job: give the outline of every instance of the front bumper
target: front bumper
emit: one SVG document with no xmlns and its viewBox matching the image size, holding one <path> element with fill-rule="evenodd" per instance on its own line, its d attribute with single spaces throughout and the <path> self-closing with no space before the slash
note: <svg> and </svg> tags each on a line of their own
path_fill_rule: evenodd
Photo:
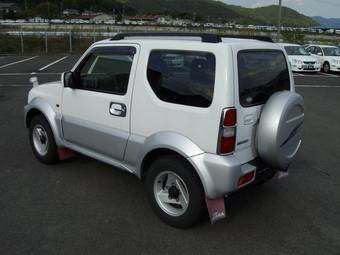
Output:
<svg viewBox="0 0 340 255">
<path fill-rule="evenodd" d="M 268 173 L 272 174 L 274 170 L 269 167 L 261 161 L 257 159 L 244 164 L 241 164 L 239 160 L 233 155 L 226 156 L 222 156 L 214 154 L 205 153 L 189 158 L 199 175 L 205 190 L 207 198 L 212 199 L 220 197 L 237 190 L 252 183 L 256 180 L 256 182 L 264 178 L 267 178 Z M 243 185 L 239 186 L 238 184 L 240 177 L 250 173 L 255 171 L 255 175 L 252 180 Z"/>
<path fill-rule="evenodd" d="M 295 64 L 293 65 L 292 66 L 292 71 L 297 72 L 316 72 L 320 71 L 321 67 L 321 65 L 319 64 Z"/>
<path fill-rule="evenodd" d="M 340 65 L 338 64 L 330 64 L 330 71 L 340 72 Z"/>
</svg>

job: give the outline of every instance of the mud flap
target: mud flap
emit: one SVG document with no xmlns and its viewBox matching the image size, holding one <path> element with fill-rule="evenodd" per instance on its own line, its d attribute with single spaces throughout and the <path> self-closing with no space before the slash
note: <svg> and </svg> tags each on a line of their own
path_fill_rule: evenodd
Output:
<svg viewBox="0 0 340 255">
<path fill-rule="evenodd" d="M 288 170 L 286 171 L 278 171 L 276 175 L 276 179 L 280 180 L 281 179 L 285 178 L 289 176 L 289 171 Z"/>
<path fill-rule="evenodd" d="M 226 198 L 223 197 L 215 199 L 210 199 L 206 198 L 206 202 L 208 210 L 211 223 L 212 224 L 213 224 L 218 221 L 223 219 L 226 218 L 225 199 Z"/>
<path fill-rule="evenodd" d="M 61 161 L 76 157 L 76 153 L 72 150 L 65 148 L 60 148 L 62 149 L 58 149 L 58 152 L 59 158 Z"/>
</svg>

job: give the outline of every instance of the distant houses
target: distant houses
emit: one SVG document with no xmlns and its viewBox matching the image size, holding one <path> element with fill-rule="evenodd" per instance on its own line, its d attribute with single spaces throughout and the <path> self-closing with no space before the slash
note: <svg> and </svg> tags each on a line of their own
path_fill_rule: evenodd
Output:
<svg viewBox="0 0 340 255">
<path fill-rule="evenodd" d="M 0 1 L 0 17 L 1 17 L 6 14 L 15 13 L 17 13 L 20 9 L 17 3 L 13 3 L 5 2 L 7 3 Z"/>
<path fill-rule="evenodd" d="M 127 16 L 121 15 L 112 15 L 102 12 L 97 12 L 90 10 L 65 9 L 61 11 L 61 17 L 48 19 L 49 18 L 33 17 L 29 17 L 25 19 L 11 19 L 11 15 L 7 14 L 14 14 L 20 11 L 18 4 L 16 3 L 3 2 L 0 0 L 0 24 L 5 25 L 13 25 L 21 23 L 35 23 L 66 24 L 98 24 L 132 26 L 162 26 L 177 27 L 211 29 L 230 29 L 254 31 L 260 31 L 269 32 L 276 31 L 277 27 L 273 25 L 238 24 L 234 22 L 219 23 L 217 22 L 199 22 L 189 19 L 174 17 L 167 15 L 155 15 L 157 14 Z M 282 27 L 282 31 L 303 33 L 334 34 L 340 34 L 339 29 L 312 27 L 308 28 L 302 27 Z"/>
</svg>

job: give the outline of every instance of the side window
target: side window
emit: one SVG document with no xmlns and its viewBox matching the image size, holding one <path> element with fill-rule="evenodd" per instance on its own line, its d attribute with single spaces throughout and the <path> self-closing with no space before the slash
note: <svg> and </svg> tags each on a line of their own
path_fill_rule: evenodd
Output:
<svg viewBox="0 0 340 255">
<path fill-rule="evenodd" d="M 322 52 L 322 51 L 320 47 L 315 47 L 315 54 L 323 53 Z"/>
<path fill-rule="evenodd" d="M 314 53 L 315 47 L 313 46 L 310 47 L 309 48 L 308 46 L 307 51 L 313 54 L 316 54 Z"/>
<path fill-rule="evenodd" d="M 215 57 L 212 53 L 192 51 L 172 50 L 153 50 L 150 54 L 148 62 L 147 73 L 147 78 L 152 89 L 159 99 L 166 102 L 199 107 L 210 107 L 213 97 L 215 78 L 215 74 L 216 62 Z"/>
<path fill-rule="evenodd" d="M 103 47 L 101 48 L 97 48 L 93 50 L 76 72 L 78 88 L 80 89 L 91 90 L 100 92 L 117 94 L 122 95 L 126 94 L 132 64 L 134 56 L 135 48 L 133 47 Z"/>
</svg>

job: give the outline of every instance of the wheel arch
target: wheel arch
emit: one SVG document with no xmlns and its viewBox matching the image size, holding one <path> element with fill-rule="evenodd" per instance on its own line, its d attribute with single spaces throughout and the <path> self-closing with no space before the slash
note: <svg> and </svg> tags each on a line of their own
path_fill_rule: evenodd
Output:
<svg viewBox="0 0 340 255">
<path fill-rule="evenodd" d="M 177 159 L 181 161 L 187 165 L 197 177 L 201 184 L 204 191 L 206 191 L 206 188 L 202 179 L 201 175 L 190 161 L 185 157 L 181 154 L 173 150 L 166 148 L 158 148 L 151 151 L 147 154 L 145 156 L 141 164 L 140 173 L 140 179 L 145 180 L 148 170 L 148 169 L 152 163 L 156 160 L 161 157 L 169 156 L 173 156 L 177 157 Z"/>
<path fill-rule="evenodd" d="M 144 149 L 139 158 L 137 165 L 137 170 L 136 174 L 139 178 L 144 179 L 147 173 L 148 167 L 158 158 L 163 156 L 172 155 L 177 156 L 179 160 L 181 160 L 187 164 L 198 177 L 205 191 L 206 191 L 206 187 L 204 177 L 204 173 L 201 173 L 199 168 L 197 168 L 189 158 L 204 153 L 200 148 L 189 139 L 177 133 L 166 131 L 168 132 L 161 132 L 147 138 L 143 145 Z"/>
<path fill-rule="evenodd" d="M 44 100 L 40 98 L 34 98 L 25 108 L 25 127 L 29 127 L 30 122 L 34 116 L 39 115 L 41 115 L 46 119 L 50 126 L 54 136 L 56 144 L 59 146 L 63 145 L 62 144 L 61 135 L 62 134 L 61 129 L 61 119 L 58 115 L 53 109 L 49 103 Z"/>
</svg>

